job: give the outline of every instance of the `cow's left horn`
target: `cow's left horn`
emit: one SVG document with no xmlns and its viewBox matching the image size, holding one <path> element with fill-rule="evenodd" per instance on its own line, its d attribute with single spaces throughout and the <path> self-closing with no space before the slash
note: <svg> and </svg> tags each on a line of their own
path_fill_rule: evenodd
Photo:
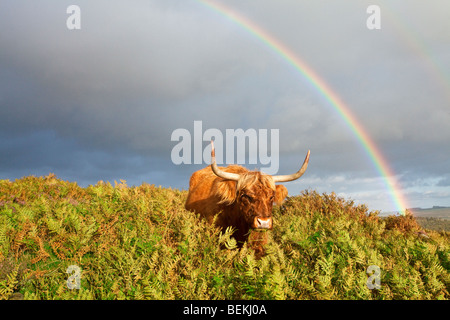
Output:
<svg viewBox="0 0 450 320">
<path fill-rule="evenodd" d="M 303 175 L 307 168 L 310 154 L 310 153 L 309 149 L 308 151 L 303 164 L 299 171 L 293 174 L 289 175 L 280 175 L 272 176 L 274 182 L 286 182 L 295 180 L 299 178 Z"/>
<path fill-rule="evenodd" d="M 238 181 L 240 177 L 240 175 L 235 173 L 227 172 L 223 171 L 219 169 L 216 163 L 215 156 L 215 151 L 213 142 L 211 139 L 211 167 L 213 172 L 218 176 L 224 179 L 229 180 Z"/>
</svg>

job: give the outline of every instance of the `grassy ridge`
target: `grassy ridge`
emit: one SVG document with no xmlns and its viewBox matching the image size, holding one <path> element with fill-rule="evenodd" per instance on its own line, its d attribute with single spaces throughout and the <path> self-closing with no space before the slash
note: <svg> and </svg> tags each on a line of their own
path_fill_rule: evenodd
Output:
<svg viewBox="0 0 450 320">
<path fill-rule="evenodd" d="M 320 195 L 313 191 L 305 191 L 301 195 L 289 198 L 283 207 L 274 209 L 274 229 L 268 233 L 270 239 L 266 256 L 258 261 L 247 245 L 238 250 L 229 230 L 221 232 L 185 209 L 186 191 L 159 188 L 146 184 L 136 187 L 128 187 L 124 181 L 114 186 L 100 182 L 85 189 L 51 175 L 41 178 L 27 177 L 14 181 L 0 180 L 0 299 L 9 299 L 14 292 L 25 299 L 450 299 L 449 233 L 428 230 L 425 236 L 412 216 L 381 219 L 376 212 L 369 212 L 365 206 L 357 206 L 332 194 Z M 70 264 L 80 267 L 81 288 L 69 290 L 66 279 L 76 274 L 65 273 Z M 369 265 L 379 267 L 380 288 L 371 290 L 367 286 Z"/>
</svg>

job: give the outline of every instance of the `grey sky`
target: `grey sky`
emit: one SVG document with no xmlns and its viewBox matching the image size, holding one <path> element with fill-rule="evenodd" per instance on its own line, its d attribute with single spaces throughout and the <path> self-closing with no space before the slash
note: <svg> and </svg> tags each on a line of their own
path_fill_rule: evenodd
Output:
<svg viewBox="0 0 450 320">
<path fill-rule="evenodd" d="M 175 142 L 171 141 L 171 133 L 178 128 L 193 130 L 194 120 L 202 120 L 204 129 L 280 129 L 280 175 L 299 169 L 307 150 L 311 149 L 310 165 L 306 174 L 298 181 L 286 184 L 292 196 L 307 188 L 336 193 L 360 203 L 367 203 L 371 209 L 393 210 L 393 204 L 379 175 L 360 144 L 339 115 L 309 82 L 280 56 L 241 27 L 198 1 L 179 0 L 139 1 L 60 1 L 3 0 L 0 7 L 0 179 L 14 179 L 26 175 L 45 175 L 52 171 L 59 177 L 86 185 L 102 180 L 126 179 L 130 185 L 145 182 L 186 189 L 190 174 L 202 165 L 174 165 L 170 158 Z M 450 205 L 450 25 L 448 1 L 376 1 L 381 9 L 381 30 L 368 30 L 366 9 L 373 1 L 348 0 L 312 1 L 227 0 L 222 2 L 268 32 L 305 61 L 342 99 L 355 115 L 386 158 L 401 184 L 411 206 Z M 67 30 L 67 6 L 75 4 L 81 8 L 81 30 Z"/>
</svg>

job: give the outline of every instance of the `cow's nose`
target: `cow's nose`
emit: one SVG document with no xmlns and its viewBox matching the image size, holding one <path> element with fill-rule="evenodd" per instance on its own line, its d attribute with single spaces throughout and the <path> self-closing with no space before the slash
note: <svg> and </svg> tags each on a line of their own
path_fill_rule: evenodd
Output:
<svg viewBox="0 0 450 320">
<path fill-rule="evenodd" d="M 272 219 L 271 217 L 267 218 L 263 218 L 255 217 L 254 225 L 256 229 L 271 229 L 272 227 Z"/>
</svg>

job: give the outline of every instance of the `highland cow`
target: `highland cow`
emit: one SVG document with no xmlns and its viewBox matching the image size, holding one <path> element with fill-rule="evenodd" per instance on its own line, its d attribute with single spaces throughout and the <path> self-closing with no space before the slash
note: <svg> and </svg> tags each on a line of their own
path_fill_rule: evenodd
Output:
<svg viewBox="0 0 450 320">
<path fill-rule="evenodd" d="M 190 179 L 188 197 L 185 205 L 186 209 L 198 213 L 209 222 L 214 223 L 223 229 L 232 226 L 236 231 L 232 234 L 240 246 L 248 240 L 259 257 L 264 253 L 263 247 L 267 240 L 266 234 L 257 233 L 249 239 L 250 231 L 262 231 L 271 230 L 273 226 L 272 215 L 273 204 L 280 205 L 287 196 L 287 189 L 282 185 L 275 185 L 275 183 L 292 181 L 302 177 L 308 165 L 310 151 L 308 151 L 302 166 L 298 172 L 290 175 L 278 175 L 272 176 L 256 171 L 251 171 L 239 165 L 230 165 L 224 168 L 216 165 L 214 145 L 211 140 L 211 165 L 193 173 Z"/>
</svg>

